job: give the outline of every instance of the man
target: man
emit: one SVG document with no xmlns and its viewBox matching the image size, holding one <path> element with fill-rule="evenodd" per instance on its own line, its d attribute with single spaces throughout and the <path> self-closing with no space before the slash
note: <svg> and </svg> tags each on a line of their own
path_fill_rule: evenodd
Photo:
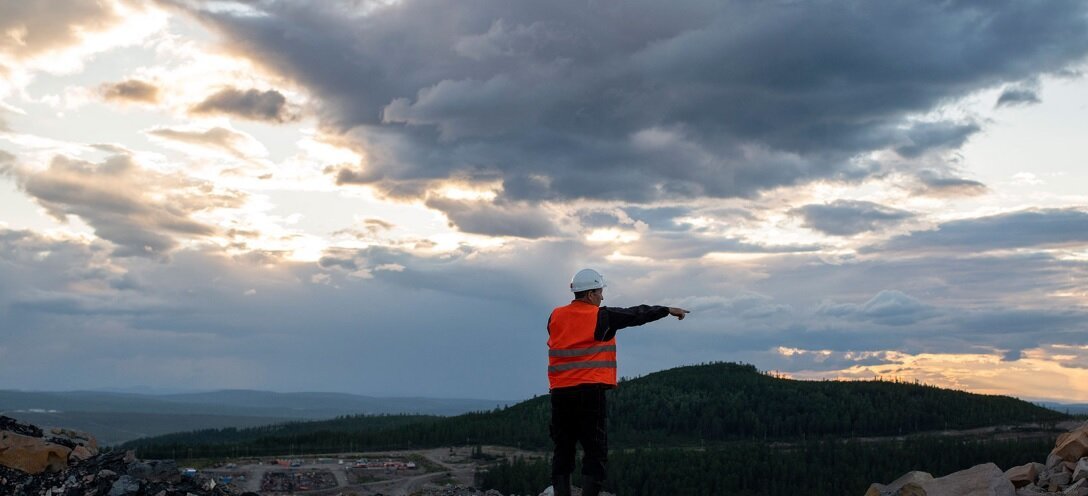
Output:
<svg viewBox="0 0 1088 496">
<path fill-rule="evenodd" d="M 605 285 L 604 277 L 594 269 L 583 269 L 574 275 L 570 286 L 575 298 L 569 305 L 558 307 L 552 311 L 548 324 L 549 367 L 548 372 L 552 410 L 550 433 L 555 445 L 552 463 L 552 481 L 556 496 L 571 495 L 570 476 L 574 468 L 576 443 L 580 443 L 584 449 L 582 495 L 598 496 L 606 474 L 607 452 L 605 391 L 617 386 L 615 333 L 620 329 L 644 324 L 672 315 L 682 320 L 689 311 L 679 308 L 643 305 L 627 308 L 601 307 Z"/>
</svg>

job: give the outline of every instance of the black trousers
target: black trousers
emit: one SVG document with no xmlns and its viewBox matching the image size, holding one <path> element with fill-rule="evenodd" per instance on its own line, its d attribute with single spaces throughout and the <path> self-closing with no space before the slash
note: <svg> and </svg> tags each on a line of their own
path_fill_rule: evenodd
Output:
<svg viewBox="0 0 1088 496">
<path fill-rule="evenodd" d="M 584 385 L 551 390 L 552 413 L 550 427 L 550 434 L 555 446 L 552 461 L 552 475 L 567 475 L 573 472 L 575 462 L 576 444 L 581 443 L 584 454 L 581 474 L 596 477 L 601 480 L 606 479 L 607 450 L 605 385 Z"/>
</svg>

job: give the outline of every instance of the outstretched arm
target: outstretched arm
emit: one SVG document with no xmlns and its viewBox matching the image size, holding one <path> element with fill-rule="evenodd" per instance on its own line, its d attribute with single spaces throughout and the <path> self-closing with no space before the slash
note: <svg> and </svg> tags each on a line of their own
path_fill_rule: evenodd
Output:
<svg viewBox="0 0 1088 496">
<path fill-rule="evenodd" d="M 661 306 L 639 305 L 639 306 L 623 308 L 619 307 L 600 307 L 595 332 L 595 339 L 599 341 L 607 341 L 613 338 L 619 329 L 641 325 L 661 319 L 669 315 L 675 316 L 681 320 L 689 311 L 678 308 Z"/>
</svg>

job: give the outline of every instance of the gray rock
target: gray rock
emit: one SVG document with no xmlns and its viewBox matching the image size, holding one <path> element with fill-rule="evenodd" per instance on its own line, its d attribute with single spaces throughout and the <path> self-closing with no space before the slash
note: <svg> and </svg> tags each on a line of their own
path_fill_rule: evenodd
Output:
<svg viewBox="0 0 1088 496">
<path fill-rule="evenodd" d="M 127 474 L 132 477 L 142 479 L 148 478 L 152 473 L 152 468 L 149 464 L 141 462 L 134 462 L 128 465 Z"/>
<path fill-rule="evenodd" d="M 989 463 L 980 465 L 942 477 L 920 483 L 912 483 L 905 486 L 901 492 L 931 496 L 1016 496 L 1016 489 L 1005 476 L 1003 471 L 993 463 Z"/>
<path fill-rule="evenodd" d="M 1051 487 L 1062 487 L 1067 486 L 1071 483 L 1072 479 L 1072 475 L 1070 472 L 1064 471 L 1050 475 L 1050 481 Z"/>
<path fill-rule="evenodd" d="M 140 481 L 133 478 L 130 476 L 126 475 L 120 477 L 112 486 L 108 496 L 123 496 L 137 493 L 140 489 Z"/>
<path fill-rule="evenodd" d="M 1005 476 L 1012 482 L 1015 487 L 1019 488 L 1035 482 L 1038 478 L 1039 472 L 1038 468 L 1042 464 L 1028 463 L 1027 464 L 1011 468 L 1005 472 Z"/>
<path fill-rule="evenodd" d="M 1083 458 L 1078 461 L 1074 470 L 1072 480 L 1075 481 L 1085 480 L 1088 476 L 1088 458 Z"/>
<path fill-rule="evenodd" d="M 924 482 L 934 480 L 933 476 L 929 473 L 918 471 L 912 471 L 900 477 L 887 485 L 875 484 L 871 485 L 864 496 L 897 496 L 902 488 L 907 485 L 912 483 L 918 485 Z"/>
</svg>

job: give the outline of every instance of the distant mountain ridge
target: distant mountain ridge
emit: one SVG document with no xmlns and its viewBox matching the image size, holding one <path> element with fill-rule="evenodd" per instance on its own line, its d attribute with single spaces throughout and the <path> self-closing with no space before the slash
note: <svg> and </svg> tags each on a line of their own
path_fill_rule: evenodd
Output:
<svg viewBox="0 0 1088 496">
<path fill-rule="evenodd" d="M 1073 415 L 1079 415 L 1088 414 L 1088 403 L 1079 403 L 1071 404 L 1046 401 L 1039 401 L 1034 403 L 1056 411 Z"/>
<path fill-rule="evenodd" d="M 434 415 L 448 415 L 493 408 L 505 402 L 497 400 L 424 398 L 420 397 L 373 397 L 346 393 L 316 392 L 284 393 L 242 389 L 190 393 L 156 394 L 91 391 L 46 392 L 0 390 L 0 411 L 13 411 L 34 409 L 67 411 L 231 415 L 318 419 L 335 417 L 341 415 L 410 413 Z"/>
</svg>

